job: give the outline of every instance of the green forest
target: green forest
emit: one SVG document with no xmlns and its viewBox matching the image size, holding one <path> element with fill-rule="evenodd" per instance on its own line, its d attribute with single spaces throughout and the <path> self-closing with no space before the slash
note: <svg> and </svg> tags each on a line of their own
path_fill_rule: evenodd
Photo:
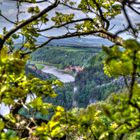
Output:
<svg viewBox="0 0 140 140">
<path fill-rule="evenodd" d="M 64 47 L 57 46 L 53 46 L 49 47 L 47 45 L 47 47 L 39 49 L 33 53 L 31 55 L 31 61 L 38 61 L 35 63 L 39 63 L 54 65 L 62 69 L 63 69 L 69 66 L 86 66 L 88 65 L 88 61 L 97 53 L 101 50 L 101 48 L 83 47 L 68 47 L 64 46 Z"/>
<path fill-rule="evenodd" d="M 72 106 L 73 87 L 75 86 L 79 89 L 77 89 L 75 97 L 77 101 L 78 107 L 85 107 L 89 104 L 92 99 L 96 101 L 104 100 L 113 92 L 117 92 L 123 89 L 124 85 L 124 83 L 123 78 L 119 79 L 110 78 L 104 74 L 103 69 L 103 65 L 102 61 L 104 60 L 106 54 L 100 50 L 102 49 L 100 48 L 96 48 L 70 47 L 60 47 L 56 46 L 58 47 L 50 47 L 42 48 L 31 54 L 31 58 L 30 63 L 34 64 L 34 65 L 38 66 L 38 64 L 43 65 L 47 64 L 48 65 L 52 65 L 57 67 L 63 69 L 66 67 L 73 66 L 84 66 L 84 70 L 80 72 L 76 73 L 77 72 L 69 72 L 73 75 L 75 75 L 75 82 L 66 84 L 64 87 L 64 92 L 62 87 L 56 89 L 56 93 L 58 93 L 58 97 L 57 97 L 51 101 L 55 104 L 57 101 L 57 105 L 60 105 L 65 107 L 66 108 L 71 108 Z M 41 74 L 34 75 L 34 73 L 30 71 L 34 76 L 42 76 L 42 79 L 50 79 L 50 77 L 46 78 Z M 67 98 L 66 102 L 65 100 L 63 96 L 64 96 L 68 97 Z M 82 59 L 85 58 L 87 59 Z M 68 106 L 66 105 L 69 104 Z"/>
<path fill-rule="evenodd" d="M 4 1 L 0 1 L 0 140 L 140 140 L 140 23 L 139 0 L 15 0 L 13 1 L 8 0 Z M 113 43 L 109 44 L 106 43 L 105 39 Z"/>
</svg>

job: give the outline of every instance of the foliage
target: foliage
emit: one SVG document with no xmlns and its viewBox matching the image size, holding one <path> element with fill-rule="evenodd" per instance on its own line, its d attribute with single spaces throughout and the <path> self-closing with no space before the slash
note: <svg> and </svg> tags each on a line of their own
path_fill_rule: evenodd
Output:
<svg viewBox="0 0 140 140">
<path fill-rule="evenodd" d="M 0 139 L 22 139 L 39 139 L 46 140 L 50 138 L 55 139 L 65 138 L 70 139 L 97 139 L 101 140 L 106 139 L 110 140 L 115 139 L 119 140 L 126 139 L 139 139 L 140 135 L 140 95 L 139 97 L 140 89 L 139 83 L 140 61 L 140 43 L 137 41 L 139 36 L 139 23 L 130 20 L 128 13 L 126 9 L 131 9 L 135 14 L 140 15 L 138 7 L 139 2 L 127 0 L 123 1 L 107 0 L 81 0 L 77 3 L 73 2 L 70 0 L 38 1 L 34 0 L 23 0 L 19 1 L 16 1 L 17 13 L 13 22 L 10 18 L 4 15 L 2 10 L 0 10 L 0 15 L 6 22 L 10 24 L 11 29 L 4 27 L 0 36 L 0 103 L 9 106 L 10 110 L 9 114 L 0 114 Z M 104 70 L 107 75 L 116 77 L 123 76 L 126 84 L 126 89 L 123 93 L 112 95 L 108 101 L 110 102 L 103 102 L 91 105 L 85 109 L 74 109 L 70 111 L 66 111 L 63 107 L 44 102 L 43 98 L 47 96 L 54 98 L 56 94 L 53 89 L 58 86 L 62 86 L 61 82 L 57 80 L 51 81 L 47 81 L 25 75 L 25 66 L 30 54 L 36 50 L 45 46 L 51 41 L 55 39 L 59 39 L 84 35 L 92 35 L 108 39 L 116 44 L 116 45 L 111 48 L 104 47 L 107 56 L 104 62 Z M 123 11 L 127 24 L 122 30 L 118 29 L 116 34 L 112 33 L 112 20 L 119 15 Z M 47 116 L 49 112 L 54 112 L 54 116 L 49 121 L 43 120 L 37 120 L 34 116 L 35 113 L 40 113 Z M 129 30 L 129 34 L 135 38 L 125 41 L 120 37 L 118 35 Z M 65 33 L 60 32 L 56 35 L 48 34 L 47 30 L 51 32 L 55 29 L 60 29 L 65 29 Z M 19 111 L 21 108 L 25 108 L 32 117 L 28 117 L 21 115 Z M 65 13 L 59 12 L 60 6 L 69 8 L 70 13 Z M 38 37 L 44 36 L 44 42 L 38 45 Z M 15 42 L 20 40 L 21 45 L 18 49 L 15 45 Z M 75 15 L 79 17 L 79 12 L 85 15 L 78 20 Z M 31 94 L 32 100 L 26 102 L 27 96 Z M 28 4 L 27 9 L 21 7 L 24 3 Z M 43 11 L 40 3 L 43 3 L 44 7 Z M 20 17 L 22 13 L 23 17 L 21 19 Z M 52 15 L 48 14 L 53 11 Z M 75 13 L 73 10 L 79 11 Z"/>
<path fill-rule="evenodd" d="M 54 89 L 57 94 L 57 97 L 55 99 L 48 97 L 43 100 L 46 102 L 50 102 L 55 105 L 58 105 L 63 107 L 67 110 L 71 109 L 72 108 L 72 104 L 73 92 L 74 83 L 65 83 L 62 87 L 58 87 L 55 89 Z"/>
<path fill-rule="evenodd" d="M 105 57 L 105 53 L 104 52 L 100 52 L 100 49 L 95 48 L 71 47 L 59 47 L 61 46 L 53 47 L 49 47 L 47 46 L 46 48 L 42 48 L 38 50 L 32 54 L 31 63 L 33 59 L 35 62 L 34 61 L 35 64 L 40 62 L 41 63 L 45 64 L 49 63 L 51 65 L 56 65 L 54 66 L 65 68 L 65 66 L 74 65 L 86 66 L 82 72 L 78 72 L 76 75 L 74 85 L 79 88 L 78 89 L 76 93 L 75 97 L 76 101 L 77 99 L 78 107 L 86 107 L 89 103 L 94 102 L 101 100 L 106 99 L 109 94 L 116 91 L 117 93 L 124 85 L 122 80 L 115 80 L 112 78 L 110 78 L 104 74 L 102 61 L 103 61 Z M 52 100 L 52 103 L 60 105 L 64 106 L 66 109 L 71 104 L 71 100 L 64 103 L 64 97 L 62 96 L 69 96 L 69 99 L 71 99 L 73 95 L 72 85 L 68 83 L 65 87 L 61 87 L 61 93 L 58 88 L 56 91 L 58 94 L 57 98 Z M 88 57 L 84 60 L 83 59 L 84 57 Z M 66 94 L 64 93 L 67 92 Z M 61 104 L 66 104 L 64 105 Z"/>
<path fill-rule="evenodd" d="M 125 140 L 130 139 L 139 140 L 140 114 L 140 107 L 139 92 L 140 88 L 137 79 L 133 78 L 137 75 L 133 75 L 135 71 L 139 72 L 139 61 L 136 63 L 139 58 L 139 55 L 137 55 L 139 52 L 140 44 L 133 40 L 127 40 L 124 44 L 124 49 L 126 50 L 121 50 L 115 49 L 116 45 L 113 49 L 106 48 L 107 55 L 106 60 L 104 63 L 104 69 L 109 72 L 112 76 L 116 76 L 122 75 L 122 71 L 117 72 L 119 71 L 114 72 L 110 71 L 110 67 L 113 66 L 119 61 L 123 61 L 122 56 L 127 54 L 126 59 L 132 62 L 131 70 L 124 74 L 131 77 L 131 81 L 128 86 L 129 86 L 125 93 L 116 94 L 112 94 L 107 101 L 101 102 L 88 106 L 87 109 L 74 109 L 70 111 L 65 112 L 62 108 L 58 111 L 56 111 L 54 115 L 47 125 L 43 125 L 36 130 L 36 134 L 39 135 L 39 133 L 46 138 L 54 138 L 54 137 L 58 138 L 62 137 L 66 135 L 68 139 L 73 139 L 71 138 L 77 139 L 79 138 L 92 140 L 95 139 L 103 140 L 106 139 L 110 140 L 114 139 L 123 139 Z M 122 70 L 126 67 L 127 69 L 126 61 L 123 62 Z M 135 48 L 132 48 L 132 44 L 136 44 Z M 113 59 L 115 58 L 111 56 L 117 56 L 119 59 Z M 118 50 L 122 54 L 118 56 Z M 116 63 L 111 63 L 112 61 Z M 134 54 L 135 51 L 135 56 Z M 134 60 L 135 57 L 135 62 Z"/>
<path fill-rule="evenodd" d="M 2 117 L 3 121 L 3 123 L 1 119 L 1 132 L 6 128 L 6 129 L 10 129 L 15 130 L 13 129 L 18 129 L 17 133 L 21 133 L 17 135 L 22 135 L 21 131 L 21 129 L 26 130 L 28 123 L 28 122 L 25 117 L 25 122 L 22 123 L 24 124 L 19 124 L 23 122 L 22 118 L 17 116 L 18 112 L 21 107 L 23 107 L 29 110 L 29 108 L 34 108 L 32 109 L 36 112 L 37 111 L 43 113 L 41 114 L 46 114 L 48 109 L 54 107 L 42 101 L 43 96 L 57 97 L 56 96 L 56 94 L 53 89 L 54 86 L 58 86 L 62 85 L 59 81 L 55 80 L 56 81 L 43 81 L 37 78 L 32 77 L 28 76 L 25 76 L 25 66 L 26 58 L 22 59 L 20 59 L 20 51 L 15 51 L 11 54 L 8 54 L 8 50 L 6 46 L 1 50 L 1 54 L 0 61 L 1 67 L 0 71 L 1 73 L 0 78 L 1 76 L 0 91 L 1 103 L 3 103 L 6 105 L 10 106 L 11 110 L 7 116 Z M 28 95 L 29 94 L 33 94 L 38 98 L 33 99 L 30 103 L 26 103 L 26 99 Z M 9 136 L 6 136 L 11 134 L 6 133 L 1 133 L 1 137 L 3 139 Z M 15 138 L 14 136 L 13 139 Z"/>
<path fill-rule="evenodd" d="M 92 57 L 92 58 L 89 62 L 89 66 L 85 68 L 82 72 L 79 72 L 76 76 L 75 80 L 75 84 L 78 88 L 76 96 L 76 98 L 78 102 L 78 106 L 81 107 L 86 107 L 88 104 L 98 102 L 96 101 L 104 100 L 113 92 L 119 92 L 119 90 L 122 90 L 124 86 L 124 82 L 122 78 L 115 79 L 107 76 L 106 74 L 105 76 L 103 69 L 103 65 L 102 61 L 104 60 L 106 56 L 104 52 L 101 52 L 96 55 Z"/>
<path fill-rule="evenodd" d="M 58 67 L 63 69 L 64 68 L 71 66 L 82 66 L 80 67 L 87 65 L 88 60 L 94 55 L 95 55 L 95 53 L 100 51 L 100 49 L 94 48 L 96 49 L 92 48 L 72 47 L 64 47 L 56 46 L 58 47 L 53 46 L 49 47 L 47 45 L 47 47 L 39 49 L 33 53 L 31 55 L 31 61 L 35 61 L 40 62 L 45 64 L 56 65 Z"/>
</svg>

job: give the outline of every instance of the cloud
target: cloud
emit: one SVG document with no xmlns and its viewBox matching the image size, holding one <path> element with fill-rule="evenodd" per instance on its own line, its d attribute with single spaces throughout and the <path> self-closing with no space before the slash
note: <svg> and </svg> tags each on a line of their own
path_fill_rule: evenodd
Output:
<svg viewBox="0 0 140 140">
<path fill-rule="evenodd" d="M 9 18 L 14 21 L 15 20 L 17 11 L 16 10 L 16 2 L 11 1 L 7 0 L 5 0 L 1 6 L 0 4 L 0 9 L 2 10 L 3 14 Z M 78 19 L 82 18 L 86 16 L 83 12 L 78 11 L 74 11 L 66 7 L 64 7 L 61 5 L 56 8 L 48 13 L 48 17 L 50 18 L 55 15 L 55 11 L 57 11 L 68 14 L 74 12 L 75 14 L 75 18 Z M 112 32 L 116 32 L 119 29 L 123 29 L 124 27 L 123 25 L 127 23 L 125 18 L 124 14 L 121 14 L 117 16 L 111 22 L 111 27 L 115 26 L 114 27 L 112 30 Z M 129 9 L 127 10 L 131 20 L 134 24 L 134 22 L 136 23 L 140 22 L 140 20 L 139 15 L 138 15 L 131 10 Z M 3 27 L 5 26 L 9 29 L 13 27 L 13 25 L 7 22 L 2 18 L 0 18 L 1 27 L 0 28 L 0 32 L 1 32 Z M 55 35 L 66 32 L 64 28 L 60 29 L 59 29 L 48 32 L 47 34 Z M 20 15 L 20 19 L 27 19 L 30 15 L 25 12 Z M 25 4 L 25 3 L 21 5 L 21 10 L 27 10 L 29 6 L 29 4 Z M 41 4 L 38 6 L 42 9 L 43 9 L 47 6 L 43 4 Z M 43 27 L 47 26 L 48 27 L 52 25 L 54 23 L 50 22 L 46 25 L 42 26 Z M 81 0 L 72 0 L 78 2 Z M 94 17 L 95 16 L 91 14 L 90 16 Z M 32 5 L 34 5 L 33 3 Z M 125 35 L 124 37 L 126 37 Z"/>
</svg>

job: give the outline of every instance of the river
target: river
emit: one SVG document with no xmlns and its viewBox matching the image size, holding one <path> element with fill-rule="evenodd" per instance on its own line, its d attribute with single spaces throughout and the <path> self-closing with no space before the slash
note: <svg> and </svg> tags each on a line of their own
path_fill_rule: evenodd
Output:
<svg viewBox="0 0 140 140">
<path fill-rule="evenodd" d="M 67 73 L 65 73 L 61 70 L 60 70 L 57 68 L 53 66 L 50 66 L 46 65 L 42 70 L 43 72 L 54 75 L 55 76 L 62 82 L 65 83 L 74 82 L 75 81 L 75 77 Z"/>
<path fill-rule="evenodd" d="M 42 70 L 43 72 L 51 74 L 57 77 L 61 82 L 65 83 L 74 82 L 75 81 L 75 77 L 67 73 L 66 73 L 59 69 L 53 66 L 47 66 L 49 65 L 45 66 Z M 72 101 L 72 105 L 73 107 L 77 107 L 76 94 L 77 92 L 77 88 L 74 84 L 73 90 Z"/>
</svg>

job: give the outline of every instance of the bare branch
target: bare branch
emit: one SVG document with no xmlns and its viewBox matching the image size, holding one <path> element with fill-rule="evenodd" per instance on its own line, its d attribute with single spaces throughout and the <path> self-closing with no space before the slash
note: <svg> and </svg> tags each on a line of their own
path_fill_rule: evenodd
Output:
<svg viewBox="0 0 140 140">
<path fill-rule="evenodd" d="M 48 36 L 50 37 L 45 36 L 43 36 L 47 38 L 47 41 L 36 47 L 35 49 L 37 49 L 41 48 L 45 46 L 50 42 L 53 40 L 58 39 L 60 39 L 74 37 L 86 36 L 91 35 L 98 36 L 109 39 L 111 41 L 119 45 L 122 45 L 123 43 L 123 39 L 120 37 L 116 36 L 113 34 L 104 30 L 100 29 L 101 30 L 96 30 L 85 32 L 79 32 L 67 33 L 63 35 L 59 36 Z M 24 56 L 29 54 L 33 52 L 31 51 L 29 51 L 21 54 L 21 58 L 25 57 Z"/>
<path fill-rule="evenodd" d="M 67 4 L 63 2 L 60 2 L 60 4 L 73 10 L 79 11 L 83 10 L 80 8 L 74 7 Z"/>
<path fill-rule="evenodd" d="M 140 15 L 140 12 L 138 11 L 130 5 L 127 6 L 133 11 L 139 15 Z"/>
<path fill-rule="evenodd" d="M 0 16 L 2 17 L 7 21 L 13 24 L 17 24 L 15 22 L 9 19 L 0 12 Z"/>
<path fill-rule="evenodd" d="M 53 9 L 59 4 L 59 0 L 56 0 L 55 3 L 54 3 L 43 10 L 38 14 L 37 14 L 26 20 L 20 24 L 18 25 L 7 33 L 3 38 L 0 45 L 0 51 L 2 49 L 3 45 L 8 38 L 17 31 L 23 27 L 27 25 L 36 20 L 48 12 Z"/>
<path fill-rule="evenodd" d="M 95 24 L 93 20 L 94 19 L 88 18 L 85 18 L 81 19 L 73 20 L 69 22 L 67 22 L 57 26 L 55 25 L 48 28 L 38 30 L 38 32 L 42 32 L 50 30 L 54 28 L 60 28 L 73 23 L 76 23 L 84 21 L 89 21 L 93 22 L 95 25 L 96 23 Z M 97 26 L 97 25 L 96 24 L 96 26 Z"/>
<path fill-rule="evenodd" d="M 23 2 L 30 3 L 41 3 L 49 1 L 47 0 L 42 0 L 34 2 L 27 0 L 19 0 L 19 2 Z"/>
</svg>

